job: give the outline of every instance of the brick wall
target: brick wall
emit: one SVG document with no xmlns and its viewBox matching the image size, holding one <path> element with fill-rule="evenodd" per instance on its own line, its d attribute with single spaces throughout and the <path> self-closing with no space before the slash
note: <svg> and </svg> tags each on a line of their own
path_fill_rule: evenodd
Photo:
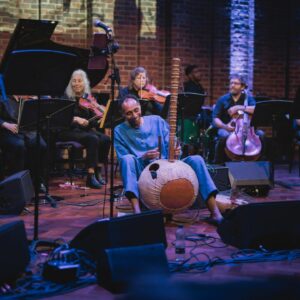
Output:
<svg viewBox="0 0 300 300">
<path fill-rule="evenodd" d="M 290 99 L 294 97 L 296 88 L 300 85 L 299 75 L 300 69 L 300 5 L 299 1 L 288 0 L 286 1 L 272 1 L 256 0 L 255 49 L 254 86 L 254 90 L 258 93 L 269 96 L 272 98 Z"/>
<path fill-rule="evenodd" d="M 255 21 L 254 12 L 254 0 L 231 0 L 231 28 L 230 33 L 231 47 L 230 54 L 231 52 L 230 69 L 230 73 L 234 74 L 238 73 L 242 75 L 246 78 L 249 90 L 252 91 L 253 87 L 254 51 L 254 25 Z"/>
<path fill-rule="evenodd" d="M 160 88 L 168 88 L 170 84 L 170 61 L 173 56 L 179 56 L 182 60 L 182 70 L 189 63 L 195 63 L 200 65 L 203 72 L 203 84 L 210 95 L 210 101 L 224 93 L 224 85 L 227 80 L 229 56 L 229 44 L 228 35 L 229 29 L 228 6 L 229 1 L 215 0 L 216 1 L 206 0 L 196 1 L 191 0 L 161 1 L 121 0 L 109 1 L 70 0 L 58 1 L 42 1 L 42 9 L 41 13 L 42 19 L 58 20 L 59 24 L 53 36 L 53 40 L 60 43 L 86 48 L 91 44 L 91 39 L 94 28 L 92 28 L 92 19 L 97 16 L 104 22 L 113 28 L 115 36 L 121 47 L 115 57 L 121 72 L 122 86 L 127 84 L 130 70 L 138 65 L 143 65 L 148 69 L 154 83 Z M 1 1 L 2 8 L 0 14 L 0 30 L 1 34 L 0 55 L 2 55 L 18 18 L 38 19 L 38 5 L 29 0 Z M 109 92 L 109 81 L 106 77 L 95 89 Z M 183 74 L 181 80 L 185 79 Z"/>
<path fill-rule="evenodd" d="M 170 61 L 173 56 L 179 56 L 182 60 L 182 70 L 189 63 L 199 64 L 203 73 L 203 84 L 209 95 L 206 103 L 213 103 L 221 95 L 227 91 L 230 59 L 230 0 L 145 0 L 43 0 L 41 15 L 43 19 L 56 20 L 60 22 L 53 37 L 56 42 L 86 48 L 90 46 L 93 31 L 92 20 L 96 16 L 113 28 L 115 36 L 121 47 L 115 57 L 121 72 L 122 86 L 127 84 L 130 70 L 138 65 L 143 65 L 148 69 L 154 83 L 160 88 L 168 88 L 170 83 Z M 254 69 L 254 94 L 258 92 L 279 98 L 285 96 L 288 90 L 289 97 L 293 96 L 295 88 L 299 85 L 300 21 L 300 2 L 290 0 L 290 6 L 286 5 L 288 2 L 256 0 L 256 6 Z M 0 59 L 3 54 L 11 34 L 19 18 L 38 18 L 38 2 L 31 0 L 1 0 L 0 5 Z M 109 81 L 105 77 L 95 90 L 109 91 Z M 184 81 L 184 74 L 180 80 Z"/>
</svg>

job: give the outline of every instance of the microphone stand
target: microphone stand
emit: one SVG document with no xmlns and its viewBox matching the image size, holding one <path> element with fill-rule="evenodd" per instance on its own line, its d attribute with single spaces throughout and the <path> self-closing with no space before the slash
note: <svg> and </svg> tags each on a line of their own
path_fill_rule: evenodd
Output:
<svg viewBox="0 0 300 300">
<path fill-rule="evenodd" d="M 114 40 L 110 32 L 108 35 L 110 42 L 108 46 L 108 53 L 111 57 L 111 75 L 109 76 L 111 80 L 111 112 L 110 116 L 111 136 L 111 145 L 110 160 L 111 164 L 110 175 L 110 217 L 112 218 L 113 217 L 114 207 L 114 132 L 115 124 L 114 120 L 115 110 L 115 83 L 117 83 L 119 92 L 120 92 L 120 85 L 121 81 L 120 78 L 119 69 L 117 65 L 114 57 L 114 53 L 118 50 L 119 46 L 118 45 Z"/>
</svg>

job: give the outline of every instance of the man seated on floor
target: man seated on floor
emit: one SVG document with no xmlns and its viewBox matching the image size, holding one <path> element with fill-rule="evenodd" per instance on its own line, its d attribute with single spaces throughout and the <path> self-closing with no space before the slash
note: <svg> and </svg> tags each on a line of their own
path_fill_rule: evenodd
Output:
<svg viewBox="0 0 300 300">
<path fill-rule="evenodd" d="M 122 178 L 124 186 L 125 195 L 131 203 L 136 214 L 140 212 L 138 181 L 140 174 L 146 166 L 154 160 L 158 159 L 160 155 L 158 148 L 158 136 L 162 136 L 161 147 L 161 158 L 166 159 L 168 154 L 169 132 L 169 126 L 162 118 L 156 115 L 144 116 L 141 115 L 141 107 L 138 99 L 133 95 L 128 95 L 120 101 L 120 105 L 125 121 L 115 128 L 115 147 L 120 165 Z M 221 222 L 223 218 L 217 206 L 215 198 L 217 191 L 216 187 L 210 176 L 202 157 L 198 155 L 186 157 L 183 161 L 192 167 L 197 176 L 199 184 L 199 191 L 200 195 L 205 202 L 211 214 L 209 221 L 217 224 Z M 180 147 L 177 147 L 176 154 L 180 153 Z"/>
</svg>

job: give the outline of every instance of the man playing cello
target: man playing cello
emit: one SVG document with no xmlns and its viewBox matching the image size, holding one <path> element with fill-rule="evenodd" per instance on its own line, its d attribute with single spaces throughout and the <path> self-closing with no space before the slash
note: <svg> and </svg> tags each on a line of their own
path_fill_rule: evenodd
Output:
<svg viewBox="0 0 300 300">
<path fill-rule="evenodd" d="M 234 115 L 241 111 L 250 115 L 254 113 L 256 102 L 254 98 L 248 95 L 248 104 L 244 106 L 245 96 L 246 98 L 245 89 L 247 88 L 247 84 L 245 80 L 242 75 L 236 74 L 230 75 L 230 80 L 229 93 L 226 94 L 220 97 L 217 101 L 213 111 L 213 125 L 218 129 L 217 134 L 217 141 L 215 149 L 215 154 L 214 163 L 221 164 L 225 162 L 225 154 L 224 150 L 226 145 L 226 141 L 231 132 L 235 130 L 234 124 L 232 124 L 231 120 Z M 262 141 L 264 134 L 261 130 L 257 130 L 256 133 Z"/>
</svg>

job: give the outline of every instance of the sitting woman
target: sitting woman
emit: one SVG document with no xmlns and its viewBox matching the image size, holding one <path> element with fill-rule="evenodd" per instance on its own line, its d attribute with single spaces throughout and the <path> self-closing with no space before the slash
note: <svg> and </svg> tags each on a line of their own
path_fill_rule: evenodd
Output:
<svg viewBox="0 0 300 300">
<path fill-rule="evenodd" d="M 133 69 L 130 74 L 130 77 L 128 86 L 120 90 L 119 99 L 123 99 L 126 95 L 130 94 L 135 96 L 140 99 L 146 99 L 150 101 L 147 101 L 145 107 L 142 103 L 142 110 L 143 114 L 149 115 L 153 114 L 160 115 L 162 110 L 164 101 L 166 96 L 170 94 L 168 91 L 159 91 L 154 85 L 150 84 L 149 76 L 145 68 L 139 66 Z"/>
<path fill-rule="evenodd" d="M 19 106 L 21 99 L 30 99 L 33 97 L 25 96 L 20 96 L 12 95 L 14 96 L 9 96 L 7 100 L 0 98 L 0 146 L 8 160 L 6 161 L 8 169 L 8 175 L 15 173 L 28 168 L 30 170 L 33 181 L 40 180 L 41 190 L 44 191 L 44 187 L 42 183 L 42 178 L 45 174 L 46 158 L 46 143 L 40 135 L 39 147 L 37 147 L 37 134 L 35 130 L 23 130 L 19 131 L 18 124 L 18 118 Z M 39 153 L 40 162 L 35 159 Z M 36 177 L 38 173 L 41 178 Z"/>
<path fill-rule="evenodd" d="M 101 163 L 106 163 L 108 160 L 108 155 L 110 147 L 110 138 L 99 130 L 99 118 L 94 114 L 96 113 L 87 107 L 90 105 L 84 105 L 91 103 L 94 107 L 98 107 L 96 100 L 91 94 L 91 90 L 89 81 L 87 75 L 84 71 L 79 69 L 74 71 L 65 92 L 67 97 L 76 102 L 74 112 L 73 122 L 70 129 L 60 132 L 58 136 L 58 140 L 63 141 L 76 141 L 83 145 L 86 149 L 87 154 L 86 157 L 86 166 L 88 174 L 86 184 L 88 187 L 98 189 L 105 183 L 101 176 Z"/>
</svg>

